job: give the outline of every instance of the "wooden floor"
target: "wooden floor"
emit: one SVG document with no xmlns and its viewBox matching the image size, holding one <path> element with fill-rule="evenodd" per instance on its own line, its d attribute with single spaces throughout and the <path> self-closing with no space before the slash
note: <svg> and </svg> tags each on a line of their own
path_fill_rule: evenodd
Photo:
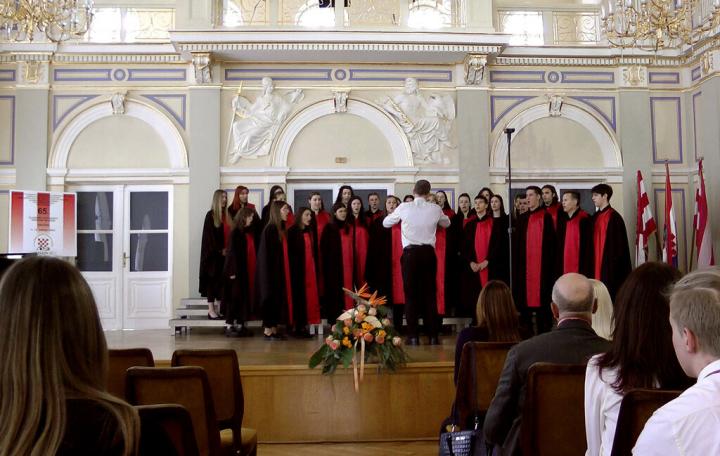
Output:
<svg viewBox="0 0 720 456">
<path fill-rule="evenodd" d="M 170 335 L 168 330 L 143 330 L 105 331 L 108 348 L 126 348 L 145 347 L 150 348 L 156 361 L 169 361 L 175 349 L 230 348 L 237 350 L 240 365 L 252 366 L 269 365 L 306 365 L 312 353 L 322 345 L 323 339 L 320 335 L 312 339 L 290 339 L 286 341 L 265 341 L 259 328 L 255 330 L 255 336 L 247 338 L 229 338 L 216 328 L 194 328 L 189 334 Z M 454 362 L 454 353 L 456 338 L 455 334 L 441 337 L 441 345 L 435 346 L 425 345 L 406 347 L 412 362 Z M 427 338 L 421 338 L 421 342 L 426 342 Z"/>
<path fill-rule="evenodd" d="M 335 456 L 339 454 L 351 456 L 356 455 L 393 456 L 434 456 L 438 454 L 438 443 L 433 441 L 425 442 L 393 442 L 373 443 L 363 442 L 348 444 L 260 444 L 258 448 L 258 456 Z"/>
</svg>

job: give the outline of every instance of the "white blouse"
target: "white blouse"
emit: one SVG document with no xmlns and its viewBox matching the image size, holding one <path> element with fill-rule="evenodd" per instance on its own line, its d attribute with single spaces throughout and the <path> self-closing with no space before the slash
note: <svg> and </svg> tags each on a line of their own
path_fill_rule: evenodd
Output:
<svg viewBox="0 0 720 456">
<path fill-rule="evenodd" d="M 621 403 L 623 396 L 617 393 L 612 386 L 616 379 L 617 369 L 602 369 L 602 377 L 597 365 L 598 359 L 603 355 L 595 355 L 588 363 L 586 373 L 584 395 L 585 424 L 587 445 L 586 456 L 609 456 L 611 452 Z"/>
</svg>

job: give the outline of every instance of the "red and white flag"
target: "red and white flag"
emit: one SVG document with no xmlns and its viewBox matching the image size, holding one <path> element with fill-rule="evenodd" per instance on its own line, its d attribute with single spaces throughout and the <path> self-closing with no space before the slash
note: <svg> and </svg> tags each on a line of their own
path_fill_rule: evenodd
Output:
<svg viewBox="0 0 720 456">
<path fill-rule="evenodd" d="M 678 264 L 677 230 L 675 212 L 673 206 L 672 191 L 670 182 L 669 167 L 666 162 L 665 206 L 664 235 L 663 261 L 677 268 Z"/>
<path fill-rule="evenodd" d="M 694 222 L 696 233 L 696 246 L 698 254 L 697 261 L 697 268 L 704 268 L 714 265 L 714 254 L 713 250 L 707 199 L 704 180 L 702 160 L 699 161 L 699 177 L 700 185 L 696 192 L 696 198 Z"/>
<path fill-rule="evenodd" d="M 636 239 L 636 267 L 647 261 L 648 240 L 650 235 L 656 231 L 656 224 L 651 210 L 648 196 L 646 192 L 641 171 L 637 170 L 637 193 L 638 197 L 637 208 Z"/>
</svg>

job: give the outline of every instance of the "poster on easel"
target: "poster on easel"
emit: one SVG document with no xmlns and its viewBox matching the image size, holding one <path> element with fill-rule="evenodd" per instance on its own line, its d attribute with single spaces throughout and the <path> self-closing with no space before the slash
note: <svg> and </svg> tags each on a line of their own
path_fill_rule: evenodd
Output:
<svg viewBox="0 0 720 456">
<path fill-rule="evenodd" d="M 77 257 L 76 226 L 77 198 L 75 193 L 24 191 L 11 190 L 10 194 L 9 221 L 9 253 L 36 253 L 40 255 L 46 255 L 66 257 Z"/>
</svg>

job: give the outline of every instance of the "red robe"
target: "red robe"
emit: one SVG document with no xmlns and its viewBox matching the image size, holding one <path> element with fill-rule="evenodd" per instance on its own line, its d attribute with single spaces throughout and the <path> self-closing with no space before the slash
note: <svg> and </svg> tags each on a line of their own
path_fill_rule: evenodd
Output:
<svg viewBox="0 0 720 456">
<path fill-rule="evenodd" d="M 446 258 L 446 229 L 441 227 L 437 227 L 436 234 L 436 238 L 435 251 L 437 263 L 436 286 L 436 297 L 438 313 L 440 315 L 444 315 L 445 311 L 445 280 Z"/>
<path fill-rule="evenodd" d="M 364 223 L 358 219 L 354 219 L 354 257 L 355 261 L 354 266 L 354 272 L 355 286 L 359 288 L 366 283 L 365 272 L 367 256 L 368 243 L 369 237 L 367 228 Z"/>
<path fill-rule="evenodd" d="M 558 258 L 561 263 L 558 269 L 562 274 L 574 272 L 575 273 L 583 273 L 586 259 L 590 220 L 588 214 L 580 208 L 573 214 L 572 218 L 568 218 L 567 214 L 563 212 L 558 215 L 558 221 L 557 230 L 559 245 L 562 250 Z"/>
<path fill-rule="evenodd" d="M 309 324 L 319 324 L 321 319 L 320 316 L 320 309 L 318 287 L 318 283 L 316 271 L 315 252 L 314 240 L 311 232 L 306 232 L 303 234 L 304 246 L 304 265 L 305 279 L 304 283 L 306 304 L 307 320 Z"/>
<path fill-rule="evenodd" d="M 401 260 L 403 250 L 401 234 L 401 222 L 392 226 L 392 255 L 392 294 L 393 292 L 392 300 L 395 305 L 404 304 L 405 300 L 402 275 Z"/>
<path fill-rule="evenodd" d="M 475 232 L 474 246 L 475 252 L 475 263 L 481 263 L 489 258 L 488 257 L 490 247 L 490 241 L 493 230 L 493 220 L 492 216 L 486 216 L 479 220 L 476 227 Z M 482 287 L 489 281 L 489 268 L 487 267 L 478 272 L 478 276 Z"/>
<path fill-rule="evenodd" d="M 602 281 L 606 286 L 612 298 L 615 299 L 616 293 L 631 271 L 631 260 L 626 228 L 621 215 L 608 205 L 605 209 L 596 212 L 592 217 L 593 233 L 592 237 L 593 251 L 588 262 L 587 275 Z"/>
<path fill-rule="evenodd" d="M 552 218 L 554 228 L 557 229 L 558 212 L 560 211 L 560 204 L 556 202 L 548 206 L 545 207 L 545 208 Z"/>
<path fill-rule="evenodd" d="M 549 311 L 552 287 L 557 277 L 556 268 L 557 245 L 556 234 L 553 228 L 551 216 L 544 208 L 540 207 L 520 215 L 514 237 L 513 253 L 515 257 L 513 272 L 515 279 L 513 285 L 516 304 L 521 311 L 534 310 L 542 307 L 545 311 Z"/>
<path fill-rule="evenodd" d="M 325 211 L 321 210 L 317 214 L 313 213 L 315 224 L 314 228 L 315 236 L 315 241 L 319 248 L 324 230 L 326 226 L 330 221 L 330 214 Z M 319 292 L 320 296 L 324 296 L 324 274 L 319 274 L 318 282 Z M 323 271 L 322 262 L 322 255 L 318 255 L 318 271 Z"/>
</svg>

